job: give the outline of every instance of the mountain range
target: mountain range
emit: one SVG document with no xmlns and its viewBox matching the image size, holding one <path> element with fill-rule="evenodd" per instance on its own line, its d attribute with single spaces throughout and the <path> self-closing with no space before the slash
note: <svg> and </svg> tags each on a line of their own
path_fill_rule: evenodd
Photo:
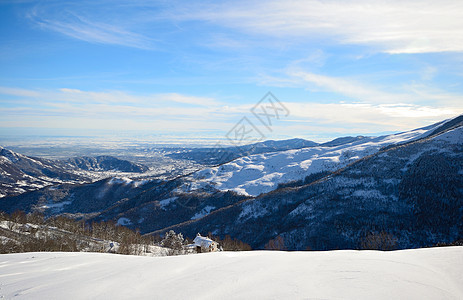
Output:
<svg viewBox="0 0 463 300">
<path fill-rule="evenodd" d="M 169 150 L 168 156 L 177 159 L 186 159 L 205 165 L 216 165 L 225 163 L 237 158 L 257 154 L 281 151 L 305 148 L 319 145 L 318 143 L 300 138 L 293 138 L 295 139 L 282 140 L 278 141 L 270 140 L 251 144 L 232 147 L 221 147 L 189 148 L 174 148 Z"/>
<path fill-rule="evenodd" d="M 277 239 L 286 249 L 357 249 L 372 241 L 386 241 L 392 248 L 409 248 L 431 246 L 437 243 L 450 243 L 463 238 L 463 115 L 425 127 L 401 133 L 377 137 L 345 137 L 323 144 L 312 144 L 298 148 L 288 142 L 289 151 L 281 143 L 269 142 L 265 147 L 269 152 L 264 151 L 239 157 L 212 167 L 170 180 L 151 180 L 139 181 L 126 178 L 107 178 L 91 183 L 61 183 L 18 195 L 0 198 L 0 210 L 11 212 L 15 210 L 40 211 L 47 215 L 61 214 L 87 220 L 113 220 L 122 225 L 139 229 L 144 234 L 162 234 L 170 228 L 192 237 L 198 232 L 222 236 L 229 235 L 250 244 L 254 248 L 264 248 Z M 204 150 L 185 151 L 177 154 L 198 153 Z M 250 145 L 249 149 L 259 149 Z"/>
<path fill-rule="evenodd" d="M 18 195 L 25 192 L 37 190 L 48 186 L 52 186 L 63 183 L 82 183 L 91 182 L 99 178 L 108 177 L 104 172 L 137 172 L 142 173 L 148 170 L 146 166 L 109 156 L 85 157 L 77 157 L 64 160 L 54 160 L 35 157 L 31 157 L 17 153 L 7 149 L 0 147 L 0 198 L 5 196 Z"/>
</svg>

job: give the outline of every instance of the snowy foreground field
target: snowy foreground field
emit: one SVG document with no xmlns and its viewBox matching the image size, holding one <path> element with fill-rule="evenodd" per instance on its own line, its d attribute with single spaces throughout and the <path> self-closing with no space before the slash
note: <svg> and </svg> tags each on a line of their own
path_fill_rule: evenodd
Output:
<svg viewBox="0 0 463 300">
<path fill-rule="evenodd" d="M 146 257 L 91 253 L 29 253 L 0 255 L 0 298 L 12 299 L 463 299 L 463 247 L 449 247 L 388 252 L 368 251 L 294 252 L 271 252 L 263 251 L 241 252 L 227 252 L 170 257 Z"/>
</svg>

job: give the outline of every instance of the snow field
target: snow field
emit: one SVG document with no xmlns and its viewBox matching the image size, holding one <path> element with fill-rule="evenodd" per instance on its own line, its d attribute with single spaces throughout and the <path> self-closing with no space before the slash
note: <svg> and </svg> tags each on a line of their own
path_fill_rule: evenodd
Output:
<svg viewBox="0 0 463 300">
<path fill-rule="evenodd" d="M 308 299 L 463 299 L 463 247 L 446 247 L 385 252 L 373 251 L 287 252 L 270 251 L 226 252 L 169 257 L 145 257 L 92 253 L 29 253 L 0 255 L 0 297 L 19 299 Z"/>
</svg>

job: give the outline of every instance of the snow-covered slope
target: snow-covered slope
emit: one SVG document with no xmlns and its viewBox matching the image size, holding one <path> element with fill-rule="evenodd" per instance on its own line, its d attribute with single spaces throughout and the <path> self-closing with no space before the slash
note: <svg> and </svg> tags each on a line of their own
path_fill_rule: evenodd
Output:
<svg viewBox="0 0 463 300">
<path fill-rule="evenodd" d="M 463 299 L 463 247 L 446 247 L 388 252 L 368 251 L 292 252 L 263 251 L 241 252 L 227 252 L 158 258 L 85 253 L 29 253 L 0 255 L 1 282 L 0 298 L 13 299 Z"/>
<path fill-rule="evenodd" d="M 91 182 L 103 178 L 126 174 L 130 175 L 145 172 L 149 169 L 145 166 L 109 156 L 85 157 L 79 157 L 66 160 L 55 160 L 26 156 L 1 147 L 0 148 L 0 198 L 5 196 L 18 195 L 27 192 L 62 183 L 80 183 Z"/>
<path fill-rule="evenodd" d="M 397 134 L 372 138 L 355 138 L 350 142 L 331 147 L 313 147 L 287 151 L 252 155 L 236 159 L 220 166 L 204 169 L 193 174 L 182 188 L 186 192 L 210 186 L 221 191 L 231 190 L 244 195 L 256 196 L 276 189 L 279 184 L 303 179 L 307 176 L 321 172 L 331 172 L 343 167 L 361 158 L 375 153 L 382 148 L 390 145 L 404 143 L 428 136 L 446 122 L 442 122 L 427 127 Z"/>
<path fill-rule="evenodd" d="M 9 195 L 15 195 L 30 191 L 39 189 L 48 186 L 65 182 L 85 182 L 90 178 L 81 172 L 77 172 L 74 168 L 69 168 L 51 160 L 29 157 L 4 148 L 0 147 L 0 198 Z"/>
</svg>

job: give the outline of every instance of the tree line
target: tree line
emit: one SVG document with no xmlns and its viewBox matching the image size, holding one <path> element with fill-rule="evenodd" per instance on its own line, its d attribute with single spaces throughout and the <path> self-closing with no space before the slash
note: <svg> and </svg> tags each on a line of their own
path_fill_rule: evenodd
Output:
<svg viewBox="0 0 463 300">
<path fill-rule="evenodd" d="M 113 221 L 103 221 L 87 223 L 83 220 L 78 220 L 62 216 L 46 217 L 39 212 L 35 212 L 27 214 L 22 211 L 16 211 L 10 214 L 0 211 L 0 253 L 38 252 L 45 251 L 80 252 L 107 252 L 132 255 L 142 255 L 149 253 L 153 246 L 163 247 L 163 255 L 176 255 L 187 254 L 192 251 L 186 246 L 192 243 L 192 239 L 184 238 L 182 234 L 172 231 L 166 232 L 164 236 L 141 235 L 138 229 L 134 230 L 117 224 Z M 248 244 L 228 236 L 221 238 L 209 233 L 209 237 L 218 243 L 224 251 L 235 251 L 252 250 Z"/>
<path fill-rule="evenodd" d="M 148 249 L 150 245 L 155 245 L 155 239 L 151 236 L 142 236 L 138 230 L 132 230 L 123 226 L 118 226 L 114 221 L 107 221 L 93 222 L 89 224 L 82 220 L 76 220 L 62 216 L 58 216 L 46 218 L 43 214 L 37 212 L 26 214 L 21 211 L 17 211 L 11 214 L 0 212 L 0 221 L 3 225 L 0 229 L 0 234 L 3 238 L 0 241 L 0 253 L 32 252 L 41 251 L 88 252 L 112 252 L 122 254 L 129 254 L 140 255 Z"/>
</svg>

